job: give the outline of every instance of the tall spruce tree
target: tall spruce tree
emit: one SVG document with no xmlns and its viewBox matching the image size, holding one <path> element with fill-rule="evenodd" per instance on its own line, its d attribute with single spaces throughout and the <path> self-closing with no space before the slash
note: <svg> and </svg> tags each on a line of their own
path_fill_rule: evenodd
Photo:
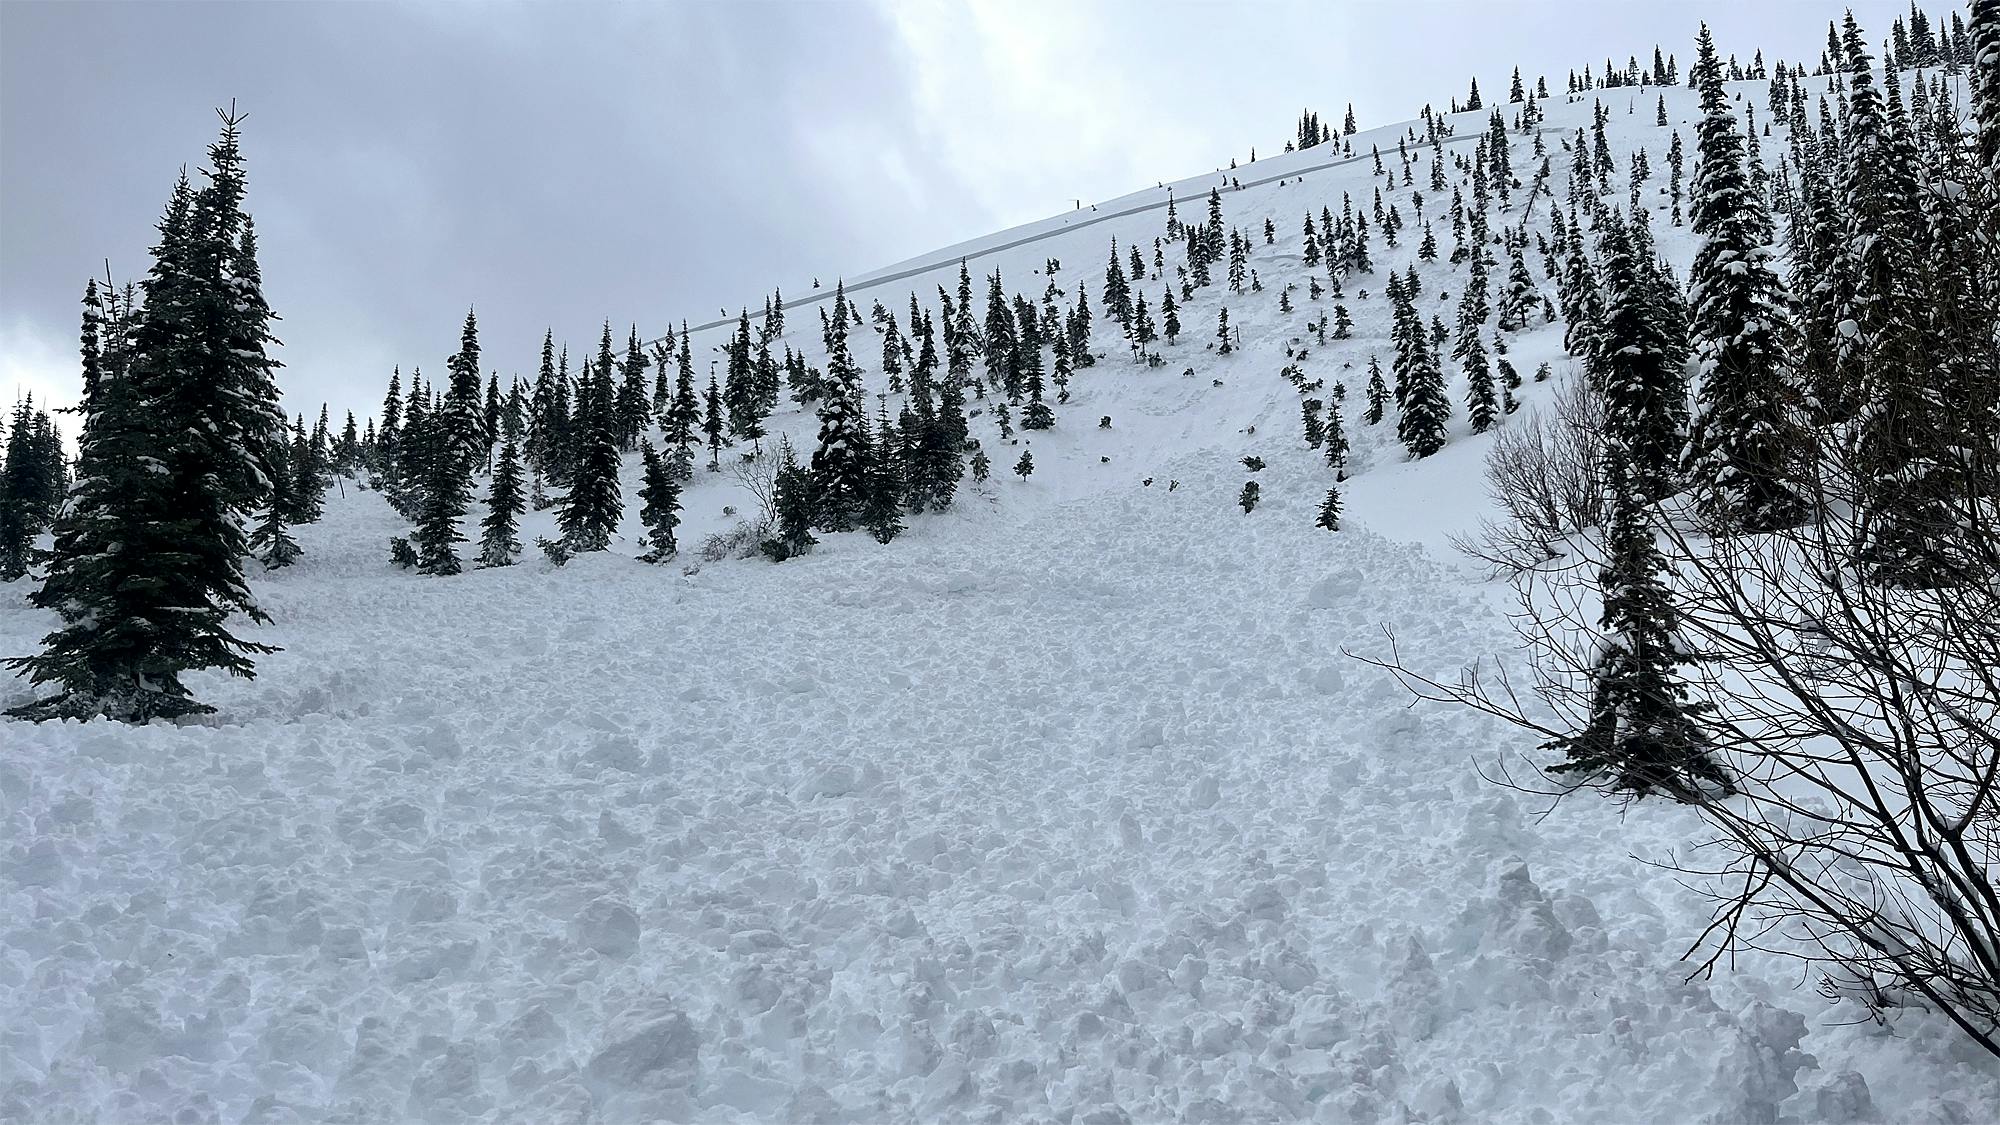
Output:
<svg viewBox="0 0 2000 1125">
<path fill-rule="evenodd" d="M 518 522 L 528 503 L 523 486 L 523 468 L 516 438 L 507 437 L 502 442 L 489 489 L 486 515 L 483 520 L 479 564 L 484 567 L 510 566 L 522 549 L 518 536 Z"/>
<path fill-rule="evenodd" d="M 646 553 L 640 556 L 643 561 L 654 563 L 662 562 L 674 556 L 677 551 L 675 531 L 679 521 L 680 504 L 680 480 L 669 464 L 648 441 L 642 440 L 642 458 L 644 469 L 644 480 L 640 493 L 642 505 L 640 516 L 642 524 L 646 527 Z"/>
<path fill-rule="evenodd" d="M 781 437 L 778 470 L 774 480 L 774 501 L 776 524 L 771 535 L 760 544 L 761 551 L 776 563 L 808 553 L 817 541 L 810 532 L 816 521 L 816 487 L 811 473 L 798 464 L 788 437 Z"/>
<path fill-rule="evenodd" d="M 905 457 L 894 438 L 896 432 L 889 423 L 885 397 L 878 409 L 878 420 L 868 454 L 866 495 L 857 519 L 878 542 L 886 545 L 905 529 L 901 518 L 906 472 Z"/>
<path fill-rule="evenodd" d="M 416 503 L 416 526 L 409 538 L 418 555 L 417 569 L 426 574 L 444 577 L 459 574 L 463 568 L 455 546 L 465 541 L 457 522 L 464 515 L 471 495 L 471 474 L 463 459 L 466 452 L 463 434 L 456 428 L 461 420 L 453 417 L 447 392 L 446 403 L 423 413 L 421 421 L 413 420 L 406 432 L 406 453 L 413 445 L 423 451 L 419 472 L 420 495 Z"/>
<path fill-rule="evenodd" d="M 558 518 L 564 545 L 574 554 L 608 549 L 623 512 L 619 475 L 618 425 L 609 321 L 606 322 L 596 362 L 588 364 L 577 410 L 577 458 L 573 478 Z"/>
<path fill-rule="evenodd" d="M 1895 585 L 1934 586 L 1956 580 L 1946 554 L 1953 526 L 1951 466 L 1940 426 L 1940 408 L 1917 256 L 1922 242 L 1913 151 L 1900 97 L 1876 89 L 1871 72 L 1873 62 L 1851 13 L 1842 21 L 1848 90 L 1841 200 L 1846 232 L 1842 253 L 1850 289 L 1839 330 L 1838 366 L 1843 384 L 1858 391 L 1854 469 L 1859 479 L 1860 535 L 1856 552 L 1870 578 Z"/>
<path fill-rule="evenodd" d="M 1616 220 L 1607 222 L 1600 241 L 1606 304 L 1593 372 L 1605 401 L 1607 432 L 1622 449 L 1627 480 L 1640 498 L 1655 501 L 1674 491 L 1680 452 L 1684 444 L 1685 372 L 1675 354 L 1673 318 L 1680 310 L 1661 307 L 1661 293 L 1648 256 L 1641 255 L 1632 228 Z"/>
<path fill-rule="evenodd" d="M 1781 336 L 1787 299 L 1774 266 L 1773 230 L 1763 197 L 1749 182 L 1740 133 L 1707 26 L 1699 30 L 1694 78 L 1700 91 L 1703 118 L 1697 130 L 1699 157 L 1691 190 L 1692 229 L 1699 240 L 1690 276 L 1690 339 L 1701 375 L 1688 450 L 1689 474 L 1704 513 L 1716 527 L 1761 533 L 1794 526 L 1806 517 L 1805 505 L 1790 473 L 1800 440 L 1791 415 L 1797 402 Z"/>
<path fill-rule="evenodd" d="M 132 361 L 120 376 L 100 379 L 84 422 L 76 487 L 56 531 L 52 565 L 33 603 L 57 613 L 61 622 L 37 654 L 8 661 L 36 684 L 59 684 L 58 692 L 9 712 L 30 719 L 107 717 L 134 722 L 207 712 L 181 681 L 189 670 L 219 669 L 244 678 L 254 676 L 253 656 L 274 650 L 236 637 L 227 628 L 232 612 L 265 621 L 242 577 L 241 560 L 246 548 L 239 517 L 266 504 L 283 426 L 268 354 L 270 309 L 263 299 L 254 243 L 241 211 L 244 184 L 237 115 L 224 113 L 222 135 L 210 149 L 210 184 L 197 195 L 182 177 L 168 205 L 147 277 L 145 308 L 130 337 Z"/>
<path fill-rule="evenodd" d="M 833 533 L 850 530 L 855 526 L 868 493 L 868 437 L 862 397 L 861 371 L 849 355 L 847 329 L 841 325 L 832 331 L 827 370 L 828 396 L 819 411 L 819 441 L 811 460 L 817 501 L 816 526 Z"/>
<path fill-rule="evenodd" d="M 488 442 L 484 420 L 483 387 L 480 371 L 480 348 L 475 313 L 470 308 L 462 328 L 459 350 L 448 361 L 448 387 L 438 413 L 433 419 L 439 452 L 456 467 L 468 475 L 486 460 Z"/>
<path fill-rule="evenodd" d="M 1605 476 L 1612 505 L 1605 560 L 1599 575 L 1603 637 L 1592 671 L 1588 718 L 1582 730 L 1552 740 L 1544 747 L 1564 751 L 1565 760 L 1551 767 L 1552 774 L 1572 773 L 1603 780 L 1611 789 L 1639 794 L 1666 794 L 1688 802 L 1731 792 L 1732 785 L 1699 722 L 1708 705 L 1691 702 L 1678 668 L 1692 659 L 1679 640 L 1679 614 L 1666 581 L 1668 570 L 1647 515 L 1649 507 L 1632 480 L 1625 451 L 1614 439 L 1606 456 Z"/>
</svg>

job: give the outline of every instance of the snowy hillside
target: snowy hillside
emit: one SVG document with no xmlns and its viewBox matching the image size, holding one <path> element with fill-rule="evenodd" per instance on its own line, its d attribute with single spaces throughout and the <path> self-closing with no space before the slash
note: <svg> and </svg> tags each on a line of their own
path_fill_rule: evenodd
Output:
<svg viewBox="0 0 2000 1125">
<path fill-rule="evenodd" d="M 1792 964 L 1751 956 L 1698 981 L 1678 956 L 1697 938 L 1710 904 L 1655 866 L 1696 838 L 1696 819 L 1679 805 L 1570 800 L 1555 810 L 1482 779 L 1479 766 L 1534 748 L 1518 731 L 1469 712 L 1427 708 L 1342 650 L 1380 654 L 1391 629 L 1411 666 L 1447 677 L 1480 657 L 1523 668 L 1498 591 L 1445 546 L 1488 510 L 1459 381 L 1446 450 L 1409 462 L 1393 428 L 1361 421 L 1369 357 L 1390 363 L 1387 276 L 1415 266 L 1421 313 L 1449 321 L 1467 271 L 1449 262 L 1449 195 L 1428 189 L 1431 149 L 1403 123 L 1220 173 L 1183 179 L 846 280 L 849 298 L 896 313 L 998 269 L 1010 294 L 1089 291 L 1099 363 L 1076 373 L 1054 429 L 1001 439 L 987 400 L 968 403 L 994 474 L 886 546 L 848 532 L 785 564 L 697 555 L 756 503 L 729 473 L 699 472 L 683 497 L 682 566 L 638 564 L 637 458 L 627 460 L 625 542 L 557 569 L 540 557 L 442 580 L 390 568 L 386 543 L 409 525 L 352 480 L 300 534 L 303 561 L 252 581 L 274 624 L 245 634 L 280 647 L 251 681 L 193 678 L 218 715 L 182 726 L 54 723 L 0 727 L 0 1121 L 898 1121 L 1967 1122 L 2000 1118 L 2000 1068 L 1939 1019 L 1908 1011 L 1889 1029 L 1818 995 Z M 1159 366 L 1136 364 L 1100 303 L 1107 252 L 1141 248 L 1149 304 L 1169 285 L 1150 268 L 1169 193 L 1190 222 L 1219 185 L 1226 223 L 1247 233 L 1261 292 L 1197 289 Z M 1549 99 L 1540 128 L 1561 188 L 1570 140 L 1603 100 L 1618 168 L 1645 150 L 1657 245 L 1683 274 L 1694 248 L 1664 196 L 1669 139 L 1692 145 L 1693 91 L 1644 87 Z M 1301 219 L 1372 206 L 1376 189 L 1408 222 L 1393 248 L 1373 234 L 1374 272 L 1345 280 L 1353 338 L 1317 342 Z M 1342 531 L 1312 526 L 1333 471 L 1304 440 L 1290 363 L 1341 403 L 1352 450 Z M 1561 327 L 1536 316 L 1507 342 L 1529 411 L 1568 373 Z M 789 345 L 819 365 L 822 281 L 786 286 Z M 54 618 L 0 589 L 0 653 L 29 652 Z M 1456 115 L 1443 149 L 1452 186 L 1486 125 L 1485 111 Z M 1553 200 L 1519 188 L 1494 224 L 1545 232 Z M 785 397 L 767 438 L 811 450 L 818 423 Z M 888 390 L 872 325 L 855 333 L 872 395 Z M 695 332 L 694 356 L 716 358 L 733 322 Z M 1443 250 L 1421 263 L 1414 190 Z M 1516 176 L 1532 178 L 1534 137 L 1510 132 Z M 1763 121 L 1764 82 L 1731 85 Z M 529 514 L 522 538 L 552 533 L 548 511 Z M 1407 141 L 1417 185 L 1402 185 L 1397 142 Z M 1241 345 L 1215 350 L 1223 307 Z M 28 698 L 26 681 L 4 680 L 0 706 Z M 1262 486 L 1254 512 L 1236 506 L 1248 479 Z"/>
</svg>

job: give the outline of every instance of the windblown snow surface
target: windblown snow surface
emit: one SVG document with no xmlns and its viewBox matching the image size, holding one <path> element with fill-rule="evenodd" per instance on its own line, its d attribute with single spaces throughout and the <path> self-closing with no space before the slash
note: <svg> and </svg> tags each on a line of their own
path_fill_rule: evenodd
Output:
<svg viewBox="0 0 2000 1125">
<path fill-rule="evenodd" d="M 1357 338 L 1310 351 L 1308 377 L 1346 381 L 1355 454 L 1345 531 L 1310 526 L 1331 473 L 1303 443 L 1284 348 L 1309 339 L 1299 219 L 1349 192 L 1371 203 L 1371 142 L 1395 165 L 1396 127 L 1353 138 L 1362 159 L 1327 169 L 1318 150 L 1246 164 L 1225 214 L 1252 235 L 1263 293 L 1200 292 L 1163 369 L 1134 366 L 1100 316 L 1100 365 L 1080 373 L 1057 429 L 1033 437 L 1034 476 L 1006 476 L 1019 452 L 977 417 L 996 475 L 886 548 L 843 534 L 796 562 L 644 566 L 629 535 L 612 553 L 432 580 L 388 568 L 385 540 L 405 530 L 378 496 L 348 486 L 302 534 L 305 562 L 252 580 L 275 624 L 248 634 L 281 646 L 251 683 L 195 678 L 220 714 L 190 726 L 6 725 L 0 743 L 0 1119 L 11 1121 L 837 1121 L 1973 1122 L 2000 1119 L 2000 1071 L 1935 1017 L 1913 1010 L 1880 1027 L 1785 962 L 1749 956 L 1695 981 L 1680 955 L 1702 930 L 1708 903 L 1659 867 L 1702 837 L 1686 809 L 1577 797 L 1555 807 L 1482 780 L 1478 767 L 1534 749 L 1522 733 L 1465 711 L 1427 707 L 1341 649 L 1386 654 L 1388 627 L 1413 668 L 1447 677 L 1482 656 L 1523 671 L 1500 594 L 1441 547 L 1482 513 L 1478 437 L 1416 465 L 1358 415 L 1367 354 L 1389 355 L 1379 279 L 1410 261 L 1420 228 L 1347 287 Z M 1109 237 L 1151 245 L 1157 210 L 1074 229 L 1088 210 L 937 254 L 946 267 L 854 296 L 897 310 L 954 282 L 958 254 L 1039 298 L 1044 258 L 1064 258 L 1057 285 L 1099 291 Z M 1644 144 L 1662 181 L 1666 142 L 1649 91 L 1611 93 L 1619 156 Z M 701 474 L 687 498 L 684 559 L 745 500 L 727 474 Z M 0 651 L 26 652 L 51 624 L 18 583 L 0 594 Z M 1565 365 L 1553 324 L 1514 340 L 1516 366 Z M 1424 264 L 1425 303 L 1446 316 L 1463 272 Z M 1255 513 L 1234 506 L 1248 453 L 1268 460 Z M 1549 147 L 1585 122 L 1589 101 L 1550 105 Z M 1218 304 L 1244 332 L 1236 355 L 1209 350 Z M 816 315 L 801 301 L 788 338 L 818 356 Z M 1183 219 L 1198 219 L 1212 175 L 1179 184 Z M 813 423 L 787 403 L 777 424 L 808 450 Z M 1668 90 L 1676 124 L 1691 145 L 1692 95 Z M 1680 263 L 1692 245 L 1660 215 L 1655 231 Z M 1410 188 L 1384 188 L 1411 219 Z"/>
</svg>

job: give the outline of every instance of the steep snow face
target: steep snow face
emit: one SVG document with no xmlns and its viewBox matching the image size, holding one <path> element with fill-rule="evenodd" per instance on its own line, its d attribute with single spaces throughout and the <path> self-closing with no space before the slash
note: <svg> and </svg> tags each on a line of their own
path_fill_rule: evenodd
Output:
<svg viewBox="0 0 2000 1125">
<path fill-rule="evenodd" d="M 1437 548 L 1480 513 L 1477 440 L 1459 423 L 1444 454 L 1405 464 L 1391 429 L 1358 422 L 1368 353 L 1388 354 L 1381 283 L 1419 241 L 1410 188 L 1383 188 L 1413 223 L 1347 291 L 1355 339 L 1310 345 L 1299 225 L 1307 209 L 1373 206 L 1372 142 L 1394 168 L 1397 128 L 1354 138 L 1361 160 L 1327 169 L 1312 151 L 1238 168 L 1224 218 L 1252 236 L 1263 293 L 1198 293 L 1164 368 L 1134 366 L 1100 313 L 1097 368 L 1082 371 L 1026 482 L 1003 475 L 1019 452 L 974 418 L 997 475 L 886 548 L 847 534 L 786 565 L 727 561 L 689 573 L 635 563 L 636 475 L 628 464 L 626 537 L 612 553 L 429 580 L 386 568 L 386 538 L 404 530 L 373 493 L 333 497 L 300 566 L 254 579 L 280 646 L 252 684 L 193 678 L 215 721 L 182 727 L 8 726 L 0 731 L 0 1120 L 458 1121 L 821 1120 L 1967 1121 L 2000 1118 L 2000 1073 L 1937 1020 L 1911 1012 L 1889 1033 L 1802 987 L 1794 968 L 1755 958 L 1704 981 L 1676 959 L 1699 930 L 1706 904 L 1645 862 L 1686 847 L 1698 828 L 1680 809 L 1573 799 L 1557 808 L 1482 780 L 1476 766 L 1533 747 L 1516 732 L 1467 712 L 1423 708 L 1342 650 L 1385 653 L 1389 628 L 1412 667 L 1444 676 L 1483 656 L 1524 674 L 1496 599 Z M 1150 254 L 1162 211 L 1098 221 L 1077 213 L 921 260 L 949 264 L 853 294 L 896 311 L 955 282 L 959 252 L 1038 302 L 1052 256 L 1058 285 L 1099 294 L 1110 236 Z M 1300 439 L 1299 394 L 1278 372 L 1296 360 L 1310 379 L 1348 383 L 1350 529 L 1331 535 L 1310 526 L 1332 472 Z M 1652 92 L 1612 92 L 1614 153 L 1647 148 L 1660 185 L 1671 131 L 1653 126 Z M 723 474 L 696 474 L 682 543 L 727 527 L 748 497 Z M 0 601 L 0 651 L 26 651 L 49 623 L 12 586 Z M 1560 327 L 1547 324 L 1510 340 L 1521 374 L 1560 359 Z M 1420 264 L 1425 315 L 1450 316 L 1463 271 Z M 1549 106 L 1550 147 L 1588 120 L 1589 100 Z M 1256 512 L 1234 506 L 1248 454 L 1266 460 Z M 819 362 L 815 312 L 795 304 L 789 341 Z M 1243 340 L 1228 358 L 1207 348 L 1223 305 Z M 1183 219 L 1198 219 L 1209 177 L 1180 184 Z M 807 450 L 812 420 L 792 410 L 775 425 Z M 1661 216 L 1655 234 L 1679 264 L 1689 249 Z M 1689 121 L 1693 95 L 1673 90 L 1670 118 Z"/>
</svg>

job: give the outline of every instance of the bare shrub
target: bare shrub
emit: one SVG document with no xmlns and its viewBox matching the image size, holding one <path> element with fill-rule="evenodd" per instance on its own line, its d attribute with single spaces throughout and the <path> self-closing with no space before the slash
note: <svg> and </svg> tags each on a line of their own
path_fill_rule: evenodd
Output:
<svg viewBox="0 0 2000 1125">
<path fill-rule="evenodd" d="M 1485 521 L 1475 533 L 1451 540 L 1457 550 L 1492 567 L 1496 574 L 1510 574 L 1547 564 L 1566 555 L 1561 543 L 1583 529 L 1599 525 L 1604 515 L 1602 472 L 1604 409 L 1602 399 L 1581 376 L 1572 373 L 1557 385 L 1549 402 L 1499 429 L 1483 467 L 1489 493 L 1505 518 Z"/>
<path fill-rule="evenodd" d="M 1674 594 L 1691 663 L 1682 669 L 1701 732 L 1736 781 L 1736 792 L 1693 805 L 1713 834 L 1690 854 L 1663 860 L 1664 866 L 1700 877 L 1714 898 L 1715 916 L 1689 952 L 1707 951 L 1696 973 L 1708 972 L 1735 949 L 1755 949 L 1798 958 L 1818 968 L 1822 993 L 1858 1003 L 1885 1024 L 1898 1008 L 1921 1007 L 1942 1015 L 1987 1051 L 2000 1056 L 2000 505 L 1994 492 L 2000 437 L 1991 427 L 1962 444 L 1969 462 L 1934 494 L 1922 535 L 1956 560 L 1954 585 L 1898 586 L 1869 581 L 1856 562 L 1856 545 L 1871 540 L 1868 505 L 1858 503 L 1863 480 L 1842 443 L 1827 442 L 1808 471 L 1816 506 L 1808 522 L 1783 532 L 1709 539 L 1681 506 L 1660 509 L 1652 522 L 1674 563 Z M 1587 705 L 1596 604 L 1586 540 L 1573 563 L 1515 575 L 1520 635 L 1536 666 L 1533 684 L 1517 685 L 1501 670 L 1475 665 L 1450 684 L 1410 670 L 1395 655 L 1371 659 L 1424 698 L 1468 705 L 1554 739 L 1576 728 Z M 1575 788 L 1542 772 L 1537 791 L 1560 797 Z"/>
<path fill-rule="evenodd" d="M 740 460 L 731 467 L 731 472 L 736 481 L 755 498 L 759 515 L 756 521 L 767 527 L 775 525 L 777 518 L 777 493 L 776 480 L 779 467 L 778 459 L 770 457 L 759 457 L 749 460 Z"/>
<path fill-rule="evenodd" d="M 769 520 L 742 520 L 726 530 L 708 535 L 700 551 L 700 558 L 706 562 L 720 561 L 726 558 L 749 558 L 759 555 L 761 541 L 768 536 L 773 525 Z"/>
</svg>

